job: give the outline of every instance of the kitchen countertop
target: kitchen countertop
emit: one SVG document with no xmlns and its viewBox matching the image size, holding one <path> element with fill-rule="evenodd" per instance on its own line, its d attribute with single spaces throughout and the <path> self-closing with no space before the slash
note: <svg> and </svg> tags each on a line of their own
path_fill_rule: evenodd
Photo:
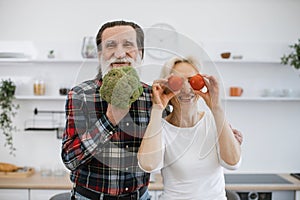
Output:
<svg viewBox="0 0 300 200">
<path fill-rule="evenodd" d="M 297 179 L 288 174 L 275 174 L 282 178 L 286 181 L 290 182 L 289 184 L 285 183 L 251 183 L 253 184 L 247 183 L 233 183 L 226 183 L 226 189 L 231 190 L 239 191 L 250 190 L 273 190 L 271 191 L 278 190 L 299 190 L 300 192 L 300 180 Z M 266 174 L 261 174 L 264 175 Z"/>
<path fill-rule="evenodd" d="M 72 185 L 71 181 L 69 179 L 69 175 L 67 174 L 63 176 L 41 176 L 40 172 L 35 172 L 34 174 L 28 177 L 23 177 L 19 178 L 15 177 L 7 178 L 9 177 L 1 178 L 0 179 L 0 188 L 3 189 L 55 189 L 71 189 Z"/>
<path fill-rule="evenodd" d="M 67 190 L 71 189 L 72 185 L 71 181 L 69 179 L 69 175 L 67 174 L 64 176 L 41 176 L 40 172 L 35 172 L 33 175 L 25 178 L 0 178 L 0 189 L 56 189 Z M 293 177 L 288 174 L 276 174 L 284 179 L 292 183 L 290 184 L 256 184 L 258 183 L 252 184 L 246 184 L 236 183 L 226 184 L 226 189 L 238 191 L 247 190 L 300 190 L 300 180 Z M 150 182 L 149 190 L 162 190 L 163 188 L 162 179 L 160 174 L 155 174 L 155 182 Z"/>
</svg>

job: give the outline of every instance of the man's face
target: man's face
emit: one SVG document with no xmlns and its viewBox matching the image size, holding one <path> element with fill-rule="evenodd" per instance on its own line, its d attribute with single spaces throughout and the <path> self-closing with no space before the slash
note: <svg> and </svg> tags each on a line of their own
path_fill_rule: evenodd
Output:
<svg viewBox="0 0 300 200">
<path fill-rule="evenodd" d="M 101 66 L 102 74 L 104 75 L 110 70 L 115 67 L 128 66 L 136 67 L 141 64 L 141 59 L 142 51 L 138 49 L 137 43 L 136 32 L 131 26 L 117 26 L 105 29 L 102 35 L 102 49 L 99 53 L 100 62 Z"/>
</svg>

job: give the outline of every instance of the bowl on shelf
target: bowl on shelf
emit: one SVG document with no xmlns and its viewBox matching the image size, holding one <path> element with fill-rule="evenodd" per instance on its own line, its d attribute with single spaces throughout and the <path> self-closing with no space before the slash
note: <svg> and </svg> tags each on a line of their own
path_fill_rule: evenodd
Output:
<svg viewBox="0 0 300 200">
<path fill-rule="evenodd" d="M 220 54 L 221 56 L 221 58 L 225 59 L 229 59 L 231 55 L 231 53 L 229 52 L 224 52 Z"/>
</svg>

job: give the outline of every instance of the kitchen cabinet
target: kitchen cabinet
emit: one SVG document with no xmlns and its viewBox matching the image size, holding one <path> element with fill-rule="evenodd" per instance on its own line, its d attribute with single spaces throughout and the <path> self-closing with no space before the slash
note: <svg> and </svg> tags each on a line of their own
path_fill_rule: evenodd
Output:
<svg viewBox="0 0 300 200">
<path fill-rule="evenodd" d="M 0 189 L 0 199 L 3 200 L 47 200 L 51 198 L 53 196 L 57 194 L 66 192 L 70 192 L 70 190 L 61 190 L 57 189 L 53 190 L 47 189 Z"/>
<path fill-rule="evenodd" d="M 60 193 L 69 192 L 70 194 L 70 190 L 50 190 L 42 189 L 44 190 L 40 189 L 29 189 L 28 191 L 30 196 L 30 200 L 47 200 L 51 198 L 53 196 Z"/>
<path fill-rule="evenodd" d="M 29 194 L 27 189 L 0 189 L 0 192 L 1 200 L 15 200 L 13 199 L 20 200 L 30 200 Z"/>
<path fill-rule="evenodd" d="M 72 185 L 68 175 L 62 176 L 47 176 L 49 177 L 42 176 L 38 171 L 34 174 L 26 178 L 0 178 L 0 192 L 1 200 L 9 200 L 13 199 L 24 200 L 41 200 L 48 199 L 53 195 L 66 192 L 70 192 Z M 241 192 L 249 191 L 260 192 L 264 191 L 274 193 L 273 197 L 290 197 L 288 198 L 280 198 L 286 200 L 300 200 L 299 192 L 300 190 L 300 180 L 293 177 L 288 174 L 278 174 L 278 176 L 282 178 L 282 180 L 291 182 L 290 184 L 267 182 L 263 183 L 259 182 L 255 184 L 248 181 L 248 179 L 246 183 L 240 182 L 234 182 L 234 181 L 226 183 L 226 189 Z M 162 178 L 160 174 L 155 174 L 155 182 L 150 182 L 149 189 L 150 195 L 152 196 L 152 200 L 157 200 L 163 189 Z M 268 176 L 272 176 L 269 174 L 261 174 L 262 177 Z"/>
<path fill-rule="evenodd" d="M 70 190 L 48 189 L 0 189 L 1 198 L 0 199 L 3 200 L 12 200 L 16 199 L 17 200 L 47 200 L 51 198 L 53 196 L 57 194 L 64 193 L 70 193 Z M 163 192 L 161 191 L 154 191 L 150 190 L 149 193 L 151 197 L 151 200 L 158 200 L 159 195 Z"/>
<path fill-rule="evenodd" d="M 152 200 L 157 200 L 157 196 L 156 191 L 149 191 L 149 192 L 151 199 Z"/>
</svg>

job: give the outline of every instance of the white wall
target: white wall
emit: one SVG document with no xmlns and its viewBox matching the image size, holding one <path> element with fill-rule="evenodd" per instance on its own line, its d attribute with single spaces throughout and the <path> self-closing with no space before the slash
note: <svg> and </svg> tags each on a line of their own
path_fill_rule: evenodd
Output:
<svg viewBox="0 0 300 200">
<path fill-rule="evenodd" d="M 217 58 L 220 52 L 226 48 L 232 48 L 239 53 L 243 53 L 245 58 L 278 61 L 283 52 L 289 51 L 287 46 L 297 41 L 300 35 L 300 2 L 296 0 L 272 0 L 261 1 L 257 0 L 249 1 L 229 0 L 225 1 L 213 0 L 191 0 L 185 1 L 159 0 L 147 1 L 129 0 L 125 2 L 120 0 L 101 1 L 97 0 L 60 0 L 44 1 L 32 0 L 22 1 L 12 0 L 8 1 L 0 0 L 0 40 L 21 40 L 32 41 L 37 49 L 37 58 L 42 59 L 46 58 L 47 51 L 54 49 L 58 58 L 65 59 L 80 58 L 80 54 L 82 38 L 87 35 L 95 35 L 102 24 L 108 20 L 119 19 L 133 20 L 145 28 L 157 22 L 165 22 L 173 25 L 180 34 L 187 37 L 196 44 L 204 46 L 212 58 Z M 300 150 L 298 144 L 300 140 L 299 127 L 300 101 L 287 103 L 274 102 L 270 103 L 252 102 L 227 102 L 226 112 L 231 123 L 236 127 L 242 130 L 245 136 L 245 141 L 243 145 L 244 157 L 244 162 L 239 172 L 288 172 L 300 170 L 300 163 L 298 159 Z M 63 109 L 64 101 L 20 101 L 21 107 L 16 122 L 21 131 L 15 134 L 15 143 L 18 150 L 16 157 L 11 157 L 4 147 L 0 145 L 0 160 L 21 165 L 29 165 L 38 168 L 46 164 L 54 167 L 61 164 L 60 157 L 60 140 L 55 139 L 55 133 L 30 133 L 22 131 L 25 119 L 32 116 L 32 110 L 36 105 L 43 109 L 49 108 Z M 278 87 L 290 87 L 299 91 L 299 79 L 289 67 L 261 65 L 251 66 L 219 66 L 219 72 L 226 87 L 232 84 L 239 84 L 246 88 L 251 94 L 258 94 L 263 87 L 270 87 L 274 84 Z M 31 90 L 32 79 L 42 71 L 46 72 L 47 76 L 52 85 L 49 93 L 54 94 L 61 82 L 75 81 L 72 78 L 80 68 L 80 66 L 41 65 L 37 71 L 36 63 L 33 68 L 27 65 L 23 68 L 15 65 L 0 66 L 0 76 L 22 76 L 25 90 Z M 146 81 L 150 81 L 158 75 L 158 71 L 153 68 L 144 69 L 143 77 Z M 153 60 L 146 55 L 145 64 L 159 64 L 162 62 Z"/>
</svg>

